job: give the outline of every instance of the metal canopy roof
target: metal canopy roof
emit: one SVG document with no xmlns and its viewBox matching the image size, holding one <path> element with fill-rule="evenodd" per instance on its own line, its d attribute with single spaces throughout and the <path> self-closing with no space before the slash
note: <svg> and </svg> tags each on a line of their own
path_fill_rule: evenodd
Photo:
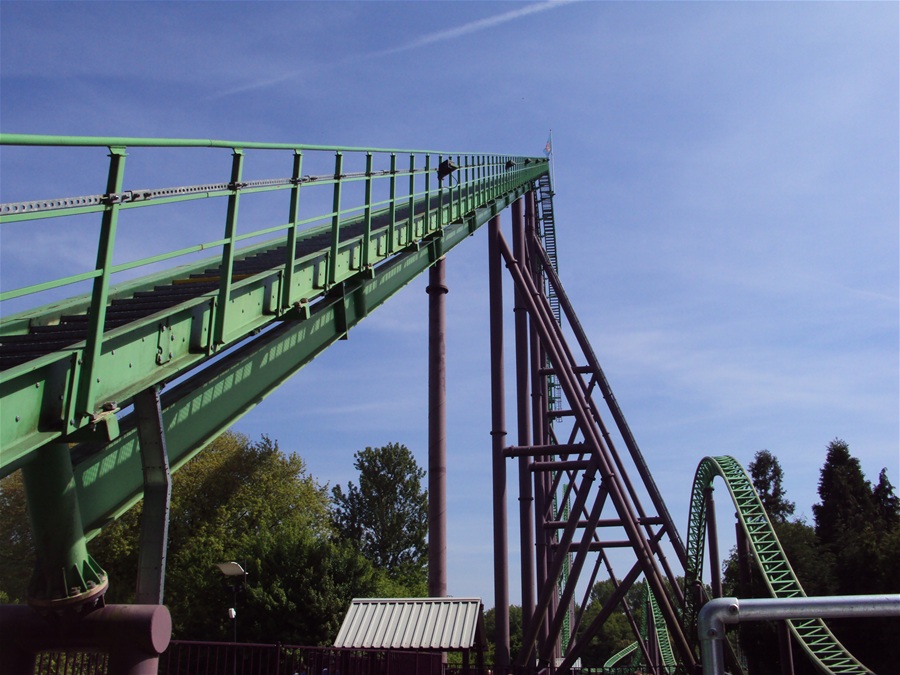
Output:
<svg viewBox="0 0 900 675">
<path fill-rule="evenodd" d="M 447 651 L 472 649 L 486 645 L 481 598 L 424 598 L 376 599 L 356 598 L 352 602 L 334 643 L 336 648 L 381 649 L 437 650 Z"/>
</svg>

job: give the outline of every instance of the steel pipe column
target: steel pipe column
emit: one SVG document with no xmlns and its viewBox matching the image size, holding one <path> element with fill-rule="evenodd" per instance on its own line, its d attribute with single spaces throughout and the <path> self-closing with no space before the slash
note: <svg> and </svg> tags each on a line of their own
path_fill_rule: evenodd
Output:
<svg viewBox="0 0 900 675">
<path fill-rule="evenodd" d="M 4 675 L 33 675 L 37 653 L 44 651 L 106 652 L 109 657 L 107 671 L 112 675 L 157 675 L 159 656 L 167 647 L 171 637 L 172 623 L 168 608 L 160 605 L 109 605 L 86 613 L 78 617 L 51 617 L 47 619 L 30 607 L 23 605 L 0 605 L 0 649 Z"/>
<path fill-rule="evenodd" d="M 507 672 L 510 662 L 508 566 L 506 491 L 506 475 L 504 451 L 506 437 L 502 297 L 502 262 L 500 252 L 501 224 L 500 216 L 494 216 L 489 223 L 488 232 L 491 366 L 492 420 L 493 521 L 495 610 L 496 629 L 495 638 L 495 665 L 499 672 Z"/>
<path fill-rule="evenodd" d="M 535 580 L 534 561 L 533 504 L 532 479 L 530 471 L 532 460 L 530 456 L 521 456 L 519 460 L 519 511 L 521 560 L 522 620 L 523 628 L 531 622 L 535 604 L 534 596 Z M 517 407 L 517 442 L 520 447 L 528 447 L 531 443 L 529 401 L 528 319 L 520 289 L 516 289 L 514 298 Z M 519 199 L 512 204 L 514 255 L 523 273 L 527 274 L 526 235 L 526 218 L 533 218 L 533 208 L 526 208 L 527 216 L 523 218 L 523 200 Z M 533 205 L 532 199 L 533 191 L 525 195 L 526 205 Z"/>
<path fill-rule="evenodd" d="M 439 258 L 429 270 L 429 284 L 426 290 L 429 296 L 429 352 L 428 356 L 429 372 L 428 390 L 429 460 L 428 473 L 429 507 L 428 579 L 428 591 L 430 597 L 447 597 L 447 589 L 446 467 L 446 389 L 445 344 L 446 324 L 445 295 L 449 292 L 445 281 L 445 258 Z"/>
<path fill-rule="evenodd" d="M 874 595 L 744 599 L 725 597 L 711 600 L 700 610 L 697 627 L 701 650 L 701 659 L 704 675 L 723 675 L 725 670 L 723 651 L 726 624 L 735 624 L 747 621 L 778 620 L 816 618 L 861 618 L 881 616 L 900 616 L 900 595 L 885 595 Z"/>
<path fill-rule="evenodd" d="M 708 486 L 705 491 L 706 503 L 706 514 L 707 532 L 709 543 L 709 552 L 711 583 L 711 589 L 713 597 L 722 597 L 721 567 L 718 546 L 718 542 L 714 495 L 714 488 Z"/>
</svg>

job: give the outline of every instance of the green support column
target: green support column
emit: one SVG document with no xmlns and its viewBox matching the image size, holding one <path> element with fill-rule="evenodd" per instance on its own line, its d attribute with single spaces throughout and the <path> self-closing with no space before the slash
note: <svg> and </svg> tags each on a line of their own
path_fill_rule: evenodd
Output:
<svg viewBox="0 0 900 675">
<path fill-rule="evenodd" d="M 22 468 L 29 516 L 36 549 L 36 564 L 28 589 L 28 603 L 35 606 L 61 609 L 86 603 L 102 595 L 108 586 L 107 575 L 87 552 L 72 465 L 67 444 L 57 443 L 45 447 L 34 460 Z"/>
</svg>

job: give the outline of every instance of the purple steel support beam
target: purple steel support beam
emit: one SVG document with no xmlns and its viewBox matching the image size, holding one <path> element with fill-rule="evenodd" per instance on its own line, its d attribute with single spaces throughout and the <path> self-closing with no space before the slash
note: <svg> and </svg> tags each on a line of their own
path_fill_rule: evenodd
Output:
<svg viewBox="0 0 900 675">
<path fill-rule="evenodd" d="M 722 590 L 721 567 L 718 546 L 718 542 L 714 496 L 713 497 L 714 490 L 711 486 L 705 489 L 706 509 L 706 527 L 708 535 L 710 567 L 711 583 L 711 591 L 714 598 L 722 597 Z"/>
<path fill-rule="evenodd" d="M 598 384 L 630 452 L 635 464 L 654 505 L 666 523 L 665 530 L 681 561 L 685 560 L 683 544 L 640 451 L 616 402 L 608 383 L 559 280 L 539 242 L 535 240 L 532 244 L 532 248 L 559 300 L 562 309 L 597 380 Z M 669 627 L 674 634 L 674 643 L 679 653 L 687 663 L 694 663 L 694 657 L 656 568 L 653 550 L 639 533 L 635 538 L 630 531 L 632 525 L 637 526 L 635 515 L 630 513 L 629 538 L 633 540 L 640 560 L 645 554 L 650 565 L 644 572 Z M 630 512 L 632 506 L 624 501 L 618 481 L 611 493 L 617 511 L 624 507 Z M 560 376 L 560 381 L 564 389 L 570 384 L 568 372 L 559 372 L 565 363 L 561 360 L 552 364 Z M 589 426 L 580 419 L 583 411 L 573 410 L 587 439 Z M 532 295 L 547 304 L 543 295 L 535 290 Z M 598 448 L 604 448 L 601 438 L 597 437 Z M 507 246 L 504 251 L 504 257 L 510 256 Z M 573 393 L 565 391 L 571 402 Z M 591 412 L 596 414 L 595 408 L 591 405 Z M 605 453 L 601 453 L 605 461 Z"/>
<path fill-rule="evenodd" d="M 429 499 L 428 589 L 430 597 L 447 597 L 447 578 L 446 477 L 447 469 L 446 446 L 446 386 L 445 345 L 446 323 L 445 296 L 448 292 L 445 276 L 445 259 L 441 258 L 434 263 L 429 271 L 429 284 L 426 290 L 429 296 L 429 381 L 428 386 L 429 462 L 428 475 Z"/>
<path fill-rule="evenodd" d="M 533 518 L 532 514 L 533 502 L 532 479 L 529 472 L 532 462 L 530 456 L 520 456 L 518 462 L 519 476 L 519 510 L 521 559 L 522 623 L 523 627 L 530 623 L 534 610 L 534 586 L 535 582 Z M 531 443 L 529 403 L 528 317 L 520 291 L 516 289 L 514 302 L 515 322 L 515 336 L 518 442 L 519 446 L 527 446 Z M 527 273 L 525 219 L 523 212 L 523 200 L 519 198 L 512 205 L 514 253 L 523 273 Z M 528 204 L 532 204 L 532 193 L 528 192 L 523 199 Z"/>
<path fill-rule="evenodd" d="M 546 354 L 539 340 L 536 326 L 529 316 L 532 411 L 533 443 L 537 446 L 544 446 L 552 440 L 548 411 L 552 405 L 548 395 L 548 380 L 545 366 Z M 548 512 L 552 505 L 551 475 L 537 472 L 534 476 L 534 522 L 536 541 L 536 588 L 540 589 L 549 584 L 548 573 L 552 551 L 551 547 L 555 533 L 544 525 L 549 519 Z M 526 194 L 526 262 L 528 266 L 522 270 L 536 285 L 540 283 L 540 273 L 537 263 L 530 251 L 531 242 L 535 240 L 537 229 L 537 213 L 534 190 Z M 552 613 L 553 608 L 534 615 L 532 621 L 540 627 L 535 635 L 538 643 L 538 652 L 542 653 L 550 649 L 549 617 Z M 550 459 L 546 449 L 542 454 L 534 456 L 534 460 Z M 523 631 L 527 631 L 527 624 L 523 622 Z M 526 647 L 531 649 L 533 644 Z"/>
<path fill-rule="evenodd" d="M 170 640 L 172 625 L 168 609 L 161 605 L 109 605 L 89 612 L 78 617 L 63 617 L 64 620 L 47 620 L 31 607 L 24 605 L 1 605 L 0 610 L 0 648 L 4 675 L 33 675 L 36 656 L 41 651 L 101 651 L 109 654 L 108 672 L 117 675 L 157 675 L 159 656 L 166 648 Z"/>
<path fill-rule="evenodd" d="M 492 420 L 493 526 L 494 558 L 495 617 L 496 622 L 495 645 L 495 665 L 502 673 L 508 669 L 510 661 L 508 563 L 505 460 L 503 452 L 506 437 L 502 298 L 502 262 L 499 250 L 501 235 L 501 222 L 499 216 L 495 216 L 489 221 L 488 234 L 489 276 Z"/>
<path fill-rule="evenodd" d="M 745 531 L 737 513 L 735 513 L 736 544 L 739 580 L 739 593 L 740 597 L 751 597 L 751 571 L 750 545 Z M 747 658 L 747 671 L 748 675 L 760 675 L 759 670 L 758 661 L 756 655 L 749 652 L 745 654 Z"/>
<path fill-rule="evenodd" d="M 794 675 L 794 668 L 791 639 L 791 633 L 787 620 L 777 621 L 777 630 L 779 638 L 779 650 L 782 675 Z"/>
<path fill-rule="evenodd" d="M 669 600 L 649 544 L 639 530 L 638 518 L 614 474 L 604 442 L 597 432 L 582 390 L 573 380 L 576 376 L 571 370 L 574 364 L 567 364 L 560 344 L 563 340 L 557 326 L 551 331 L 548 324 L 556 322 L 542 314 L 537 298 L 543 295 L 529 281 L 514 264 L 514 258 L 505 241 L 498 236 L 497 243 L 517 286 L 521 287 L 529 305 L 529 311 L 545 346 L 562 388 L 572 407 L 585 439 L 595 450 L 601 476 L 608 485 L 611 499 L 624 524 L 626 532 L 647 580 L 673 633 L 673 641 L 684 662 L 692 667 L 695 659 Z M 559 545 L 565 552 L 571 543 L 577 519 L 572 519 L 565 529 Z M 545 585 L 537 604 L 538 612 L 549 605 L 549 588 Z M 555 579 L 559 574 L 564 556 L 556 555 L 549 576 Z M 572 509 L 579 514 L 587 495 L 587 490 L 581 490 Z M 551 635 L 558 633 L 562 615 L 558 614 L 551 627 Z M 529 629 L 523 653 L 527 659 L 529 644 L 534 637 Z M 593 536 L 593 529 L 590 525 L 583 534 L 587 537 Z M 592 479 L 592 472 L 588 472 L 585 481 Z"/>
<path fill-rule="evenodd" d="M 498 229 L 496 241 L 517 286 L 523 289 L 522 297 L 526 301 L 532 321 L 542 339 L 542 343 L 555 364 L 561 363 L 558 344 L 554 343 L 554 335 L 546 324 L 546 319 L 538 313 L 533 296 L 540 293 L 521 280 L 526 277 L 516 265 L 511 252 Z M 551 561 L 547 571 L 547 582 L 542 586 L 536 605 L 536 612 L 542 616 L 549 610 L 556 617 L 552 623 L 562 623 L 562 614 L 555 611 L 556 579 L 558 579 L 577 525 L 577 518 L 572 518 L 567 524 L 559 542 L 560 552 L 551 556 Z M 529 658 L 534 641 L 537 636 L 537 626 L 534 622 L 527 628 L 523 644 L 523 651 L 519 659 L 519 665 L 524 665 Z M 580 513 L 584 507 L 588 494 L 588 489 L 578 492 L 573 509 L 574 513 Z M 540 654 L 542 661 L 550 661 L 550 645 L 543 645 L 544 651 Z M 550 636 L 558 636 L 559 626 L 550 625 Z M 595 471 L 592 467 L 587 473 L 584 481 L 592 481 Z M 566 385 L 567 393 L 571 395 L 574 391 L 574 386 L 567 380 Z M 584 534 L 589 537 L 593 535 L 593 530 L 589 525 Z M 586 411 L 582 408 L 577 412 L 583 416 Z M 586 427 L 586 419 L 581 419 L 582 424 Z M 563 380 L 568 373 L 561 373 Z M 608 471 L 603 477 L 609 477 Z"/>
<path fill-rule="evenodd" d="M 634 437 L 590 344 L 557 275 L 539 242 L 535 241 L 532 247 L 538 260 L 557 296 L 564 314 L 592 370 L 596 375 L 599 387 L 641 478 L 658 513 L 666 522 L 667 533 L 683 568 L 686 564 L 686 551 L 683 543 Z"/>
</svg>

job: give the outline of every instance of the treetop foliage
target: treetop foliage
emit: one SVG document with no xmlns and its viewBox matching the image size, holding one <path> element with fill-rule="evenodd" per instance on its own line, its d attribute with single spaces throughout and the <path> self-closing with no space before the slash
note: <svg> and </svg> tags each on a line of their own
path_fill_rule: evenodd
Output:
<svg viewBox="0 0 900 675">
<path fill-rule="evenodd" d="M 767 450 L 760 450 L 754 457 L 748 467 L 753 486 L 757 493 L 769 518 L 774 522 L 784 522 L 794 513 L 795 507 L 794 503 L 786 499 L 783 484 L 783 471 L 776 457 Z"/>
<path fill-rule="evenodd" d="M 858 459 L 851 455 L 849 445 L 841 439 L 834 439 L 827 447 L 818 485 L 819 503 L 812 506 L 814 524 L 810 525 L 801 519 L 790 519 L 794 505 L 788 501 L 782 487 L 783 473 L 776 457 L 767 451 L 758 452 L 748 467 L 752 481 L 769 516 L 781 545 L 806 594 L 812 596 L 900 593 L 900 502 L 888 478 L 886 469 L 882 469 L 876 487 L 866 480 Z M 882 619 L 828 622 L 833 631 L 850 652 L 876 672 L 890 672 L 900 660 L 900 645 L 896 639 L 900 626 L 900 620 Z M 768 648 L 778 641 L 771 627 L 762 624 L 742 626 L 742 642 L 747 653 L 757 655 L 760 673 L 779 672 L 778 651 Z M 749 588 L 741 585 L 736 551 L 732 551 L 724 570 L 725 593 L 739 597 L 765 597 L 768 593 L 756 564 L 752 564 Z M 811 666 L 795 656 L 797 673 L 813 672 Z"/>
<path fill-rule="evenodd" d="M 354 465 L 359 472 L 359 485 L 348 482 L 345 492 L 339 485 L 332 489 L 334 526 L 342 539 L 356 544 L 376 568 L 385 572 L 389 578 L 413 586 L 422 586 L 427 579 L 428 492 L 421 486 L 426 472 L 418 466 L 413 455 L 403 444 L 392 443 L 378 448 L 368 447 L 356 453 Z"/>
</svg>

